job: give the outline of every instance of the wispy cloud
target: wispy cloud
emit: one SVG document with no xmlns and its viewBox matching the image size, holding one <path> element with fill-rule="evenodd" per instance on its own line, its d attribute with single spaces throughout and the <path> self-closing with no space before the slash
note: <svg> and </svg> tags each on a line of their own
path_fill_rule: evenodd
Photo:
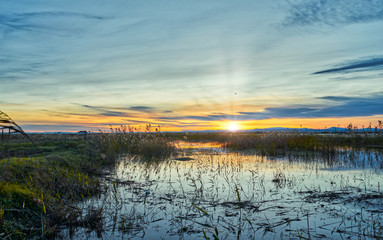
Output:
<svg viewBox="0 0 383 240">
<path fill-rule="evenodd" d="M 326 96 L 321 99 L 332 101 L 334 103 L 323 105 L 290 106 L 271 108 L 266 108 L 264 112 L 260 112 L 250 113 L 252 112 L 242 113 L 244 114 L 243 118 L 248 119 L 252 118 L 257 119 L 284 118 L 313 118 L 336 117 L 357 117 L 379 115 L 383 114 L 383 109 L 382 105 L 383 99 L 383 95 L 380 94 L 375 96 L 366 98 L 358 97 Z"/>
<path fill-rule="evenodd" d="M 48 17 L 52 16 L 55 17 L 59 16 L 68 17 L 72 17 L 70 18 L 77 17 L 84 18 L 95 19 L 99 20 L 103 19 L 107 19 L 107 17 L 102 16 L 98 16 L 89 14 L 72 12 L 56 11 L 45 11 L 41 12 L 30 12 L 18 14 L 14 14 L 13 17 L 19 21 L 26 18 L 33 17 Z"/>
<path fill-rule="evenodd" d="M 338 67 L 319 71 L 318 72 L 314 72 L 313 74 L 317 74 L 334 73 L 342 72 L 361 71 L 383 69 L 383 58 L 381 57 L 375 57 L 377 58 L 373 58 L 365 60 L 361 60 L 353 61 L 352 63 Z"/>
<path fill-rule="evenodd" d="M 320 99 L 329 100 L 336 101 L 346 101 L 356 99 L 352 97 L 338 96 L 324 96 L 322 97 L 317 98 Z"/>
<path fill-rule="evenodd" d="M 92 124 L 85 124 L 87 125 L 81 124 L 76 125 L 72 124 L 23 124 L 21 125 L 23 129 L 29 132 L 36 132 L 45 131 L 52 132 L 52 131 L 56 132 L 63 131 L 61 132 L 70 131 L 74 131 L 89 130 L 93 129 Z"/>
<path fill-rule="evenodd" d="M 378 105 L 368 98 L 348 98 L 340 96 L 354 96 L 383 90 L 379 83 L 382 71 L 374 71 L 383 68 L 383 56 L 379 55 L 382 35 L 380 31 L 383 21 L 383 2 L 378 0 L 302 0 L 246 1 L 240 4 L 230 1 L 177 1 L 164 3 L 155 0 L 106 2 L 99 0 L 69 1 L 65 4 L 46 0 L 37 0 L 32 3 L 28 1 L 3 1 L 0 8 L 0 100 L 22 104 L 17 110 L 24 113 L 29 112 L 31 108 L 39 112 L 39 119 L 65 119 L 84 122 L 88 120 L 126 122 L 151 120 L 165 122 L 172 126 L 195 123 L 202 124 L 219 120 L 242 120 L 295 117 L 303 117 L 360 114 L 365 115 L 382 112 Z M 314 30 L 303 34 L 295 34 L 294 26 Z M 328 85 L 336 84 L 344 80 L 349 81 L 337 90 Z M 313 99 L 319 92 L 328 97 Z M 363 23 L 345 28 L 341 27 L 352 23 Z M 357 59 L 362 54 L 370 57 L 366 59 Z M 287 27 L 283 31 L 280 27 L 281 21 Z M 279 7 L 288 1 L 289 8 Z M 354 60 L 350 62 L 341 62 L 343 58 Z M 334 74 L 350 72 L 354 74 Z"/>
<path fill-rule="evenodd" d="M 106 17 L 74 12 L 54 11 L 44 11 L 42 12 L 28 12 L 20 13 L 4 14 L 0 16 L 0 32 L 6 33 L 14 31 L 25 31 L 48 30 L 54 30 L 53 26 L 58 30 L 64 26 L 61 25 L 52 25 L 50 21 L 54 20 L 57 24 L 58 19 L 62 18 L 66 18 L 72 21 L 76 19 L 101 20 L 106 19 Z M 75 26 L 66 26 L 72 28 Z"/>
<path fill-rule="evenodd" d="M 141 112 L 151 112 L 155 109 L 154 108 L 146 106 L 134 106 L 127 108 L 130 110 Z"/>
<path fill-rule="evenodd" d="M 236 114 L 217 114 L 201 116 L 191 115 L 185 116 L 165 117 L 159 118 L 162 120 L 179 120 L 186 119 L 190 120 L 209 121 L 236 120 L 260 120 L 276 118 L 314 118 L 337 117 L 353 117 L 370 116 L 383 114 L 383 109 L 382 105 L 383 99 L 383 95 L 380 94 L 375 96 L 367 98 L 359 97 L 329 96 L 320 97 L 319 99 L 330 101 L 330 104 L 320 104 L 294 105 L 290 105 L 279 107 L 269 107 L 264 109 L 264 111 L 250 112 L 239 112 Z"/>
<path fill-rule="evenodd" d="M 156 111 L 156 109 L 152 107 L 146 106 L 141 106 L 121 107 L 113 107 L 95 106 L 84 104 L 74 104 L 80 106 L 83 108 L 89 109 L 96 112 L 96 114 L 106 116 L 117 116 L 126 117 L 130 116 L 129 111 L 140 112 L 147 113 L 151 113 L 155 111 Z"/>
<path fill-rule="evenodd" d="M 361 79 L 364 81 L 371 80 L 369 81 L 379 80 L 383 78 L 383 73 L 379 73 L 381 74 L 367 74 L 362 76 L 356 75 L 358 76 L 346 75 L 337 75 L 333 77 L 329 78 L 330 79 L 336 81 L 348 81 L 361 80 Z"/>
<path fill-rule="evenodd" d="M 320 0 L 298 1 L 291 1 L 286 1 L 289 5 L 289 12 L 283 23 L 285 25 L 315 25 L 322 24 L 329 25 L 346 24 L 370 22 L 383 20 L 383 1 L 363 0 Z"/>
<path fill-rule="evenodd" d="M 125 112 L 117 111 L 113 111 L 103 107 L 94 106 L 86 105 L 80 105 L 83 107 L 89 109 L 95 110 L 97 113 L 98 114 L 104 116 L 127 116 L 127 113 Z"/>
</svg>

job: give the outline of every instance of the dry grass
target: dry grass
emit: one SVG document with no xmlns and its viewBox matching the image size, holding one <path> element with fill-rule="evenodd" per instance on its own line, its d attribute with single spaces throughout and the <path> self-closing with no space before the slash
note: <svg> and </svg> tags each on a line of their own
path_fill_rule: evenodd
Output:
<svg viewBox="0 0 383 240">
<path fill-rule="evenodd" d="M 10 129 L 15 134 L 4 134 L 0 142 L 0 238 L 23 239 L 31 237 L 42 238 L 53 237 L 62 225 L 73 226 L 83 225 L 87 227 L 100 222 L 101 210 L 91 211 L 83 217 L 86 210 L 75 207 L 76 202 L 83 200 L 101 192 L 106 188 L 99 182 L 99 177 L 109 167 L 114 166 L 122 154 L 132 154 L 145 159 L 162 159 L 170 156 L 174 151 L 174 147 L 170 145 L 165 136 L 158 130 L 151 132 L 151 126 L 147 125 L 144 131 L 135 130 L 129 127 L 124 127 L 113 129 L 109 132 L 102 132 L 89 135 L 87 139 L 75 134 L 37 134 L 27 135 L 7 116 L 0 124 L 5 129 Z"/>
<path fill-rule="evenodd" d="M 122 126 L 119 128 L 110 128 L 110 132 L 101 132 L 90 136 L 91 140 L 103 155 L 103 158 L 107 161 L 116 159 L 121 153 L 135 155 L 147 160 L 156 159 L 165 159 L 175 152 L 175 147 L 171 145 L 166 135 L 159 131 L 159 126 L 152 132 L 152 127 L 149 123 L 144 130 L 133 128 L 129 126 Z"/>
<path fill-rule="evenodd" d="M 224 133 L 189 133 L 186 138 L 184 138 L 185 134 L 173 134 L 172 137 L 176 139 L 191 141 L 214 141 L 223 143 L 228 149 L 239 150 L 253 150 L 260 154 L 272 156 L 281 155 L 286 155 L 292 152 L 306 152 L 326 154 L 338 151 L 341 147 L 354 148 L 383 148 L 383 135 L 374 133 L 368 133 L 326 134 L 318 134 L 283 131 L 277 132 L 247 133 L 240 132 Z"/>
</svg>

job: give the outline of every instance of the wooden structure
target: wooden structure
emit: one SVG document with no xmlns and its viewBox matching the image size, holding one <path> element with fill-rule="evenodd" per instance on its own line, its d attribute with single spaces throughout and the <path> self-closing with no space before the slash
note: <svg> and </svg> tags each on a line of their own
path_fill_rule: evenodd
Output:
<svg viewBox="0 0 383 240">
<path fill-rule="evenodd" d="M 33 139 L 29 137 L 19 125 L 10 118 L 7 114 L 0 110 L 0 129 L 2 132 L 2 141 L 4 138 L 4 130 L 8 130 L 8 133 L 11 134 L 12 132 L 19 133 L 25 136 L 28 140 L 32 142 L 32 143 L 35 147 L 44 157 L 49 163 L 52 167 L 57 173 L 61 174 L 57 169 L 50 159 L 41 151 L 33 140 Z"/>
<path fill-rule="evenodd" d="M 25 136 L 29 139 L 29 137 L 18 124 L 15 123 L 7 114 L 0 110 L 0 123 L 1 137 L 1 141 L 5 140 L 4 139 L 4 133 L 8 132 L 8 134 L 11 134 L 13 132 L 20 133 Z"/>
</svg>

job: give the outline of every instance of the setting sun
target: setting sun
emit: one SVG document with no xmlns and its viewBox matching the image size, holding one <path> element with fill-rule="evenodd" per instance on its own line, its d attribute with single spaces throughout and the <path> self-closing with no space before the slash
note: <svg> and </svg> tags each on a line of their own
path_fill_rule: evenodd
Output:
<svg viewBox="0 0 383 240">
<path fill-rule="evenodd" d="M 383 208 L 381 184 L 383 177 L 383 0 L 286 0 L 264 1 L 202 1 L 152 0 L 140 1 L 66 0 L 67 4 L 46 0 L 22 1 L 0 0 L 0 139 L 0 239 L 28 238 L 79 239 L 91 236 L 94 240 L 107 238 L 184 239 L 219 238 L 246 240 L 250 238 L 281 239 L 383 239 Z"/>
<path fill-rule="evenodd" d="M 227 128 L 227 129 L 231 131 L 235 131 L 239 130 L 239 126 L 237 122 L 229 122 Z"/>
</svg>

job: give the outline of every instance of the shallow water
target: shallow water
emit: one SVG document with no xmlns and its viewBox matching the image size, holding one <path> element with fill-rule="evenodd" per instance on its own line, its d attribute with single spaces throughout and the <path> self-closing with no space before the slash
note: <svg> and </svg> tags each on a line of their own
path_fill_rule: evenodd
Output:
<svg viewBox="0 0 383 240">
<path fill-rule="evenodd" d="M 383 232 L 382 222 L 383 204 L 383 197 L 380 186 L 383 182 L 382 159 L 382 152 L 359 150 L 341 150 L 336 155 L 328 156 L 301 153 L 287 156 L 270 158 L 247 152 L 237 153 L 229 152 L 214 143 L 190 144 L 184 142 L 178 145 L 185 151 L 185 156 L 159 162 L 145 162 L 126 156 L 120 163 L 111 177 L 106 183 L 109 187 L 105 194 L 90 200 L 81 206 L 103 207 L 103 223 L 94 232 L 79 228 L 75 229 L 72 235 L 74 239 L 205 239 L 203 230 L 208 238 L 213 239 L 213 233 L 220 239 L 339 239 L 377 239 Z M 115 181 L 116 189 L 111 186 Z"/>
</svg>

